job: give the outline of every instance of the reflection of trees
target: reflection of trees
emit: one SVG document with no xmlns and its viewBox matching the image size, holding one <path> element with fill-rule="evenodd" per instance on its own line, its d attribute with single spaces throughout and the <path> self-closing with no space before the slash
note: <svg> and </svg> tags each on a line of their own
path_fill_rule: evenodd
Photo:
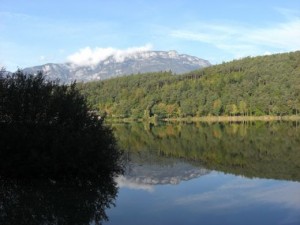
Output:
<svg viewBox="0 0 300 225">
<path fill-rule="evenodd" d="M 217 123 L 209 124 L 205 123 L 193 124 L 170 124 L 151 127 L 151 130 L 145 130 L 143 124 L 135 124 L 115 125 L 115 132 L 120 144 L 123 148 L 131 151 L 140 152 L 143 150 L 150 150 L 154 154 L 188 159 L 196 163 L 200 163 L 210 169 L 214 169 L 237 174 L 240 174 L 251 177 L 262 177 L 278 179 L 283 179 L 300 180 L 300 175 L 299 171 L 300 165 L 300 130 L 297 124 L 290 123 L 276 122 L 268 123 L 257 122 L 248 124 L 240 123 L 235 123 L 231 124 L 223 123 Z"/>
<path fill-rule="evenodd" d="M 12 180 L 0 179 L 0 224 L 5 225 L 24 224 L 28 225 L 35 224 L 39 225 L 44 224 L 70 224 L 75 225 L 84 224 L 88 224 L 93 221 L 100 224 L 102 220 L 107 220 L 105 209 L 113 205 L 117 190 L 115 183 L 112 179 L 104 181 L 95 181 L 78 179 L 70 181 L 32 180 Z"/>
</svg>

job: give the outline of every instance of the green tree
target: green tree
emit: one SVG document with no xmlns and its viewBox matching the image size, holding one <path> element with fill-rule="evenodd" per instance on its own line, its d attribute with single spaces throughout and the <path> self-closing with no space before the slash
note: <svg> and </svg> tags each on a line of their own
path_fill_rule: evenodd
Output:
<svg viewBox="0 0 300 225">
<path fill-rule="evenodd" d="M 239 109 L 238 109 L 240 114 L 243 115 L 245 115 L 247 112 L 247 105 L 245 101 L 240 101 L 239 104 Z"/>
<path fill-rule="evenodd" d="M 220 115 L 222 107 L 222 103 L 220 99 L 218 99 L 214 101 L 213 104 L 213 111 L 214 115 Z"/>
<path fill-rule="evenodd" d="M 166 104 L 159 102 L 161 103 L 155 104 L 152 108 L 152 112 L 157 115 L 158 115 L 159 118 L 166 118 L 168 115 L 167 108 Z"/>
<path fill-rule="evenodd" d="M 237 115 L 238 111 L 238 106 L 237 108 L 236 104 L 230 104 L 226 106 L 226 113 L 232 116 L 233 116 Z"/>
<path fill-rule="evenodd" d="M 75 82 L 71 86 L 64 85 L 60 85 L 56 82 L 46 80 L 42 73 L 35 76 L 30 74 L 25 74 L 21 71 L 19 71 L 9 76 L 1 77 L 0 82 L 0 94 L 1 98 L 0 107 L 0 123 L 1 127 L 0 134 L 0 175 L 6 176 L 33 177 L 65 177 L 76 176 L 97 177 L 101 176 L 105 177 L 122 172 L 122 168 L 120 164 L 121 151 L 118 148 L 111 129 L 103 125 L 103 121 L 90 111 L 85 99 L 76 88 Z"/>
</svg>

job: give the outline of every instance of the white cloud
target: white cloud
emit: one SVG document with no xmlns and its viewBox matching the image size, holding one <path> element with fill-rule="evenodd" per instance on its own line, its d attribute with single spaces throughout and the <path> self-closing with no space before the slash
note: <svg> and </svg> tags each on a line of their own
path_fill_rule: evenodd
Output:
<svg viewBox="0 0 300 225">
<path fill-rule="evenodd" d="M 268 46 L 273 47 L 277 47 L 288 50 L 295 50 L 300 49 L 300 19 L 293 21 L 279 24 L 275 27 L 268 28 L 264 29 L 259 29 L 248 33 L 247 41 L 259 45 L 259 44 Z"/>
<path fill-rule="evenodd" d="M 126 56 L 132 55 L 133 54 L 137 52 L 141 52 L 148 51 L 152 49 L 152 45 L 150 44 L 146 44 L 146 45 L 138 47 L 132 47 L 125 49 L 118 49 L 110 47 L 106 48 L 101 48 L 97 47 L 93 49 L 89 47 L 86 47 L 71 55 L 67 57 L 68 62 L 74 63 L 74 64 L 82 66 L 85 65 L 95 65 L 111 56 L 113 56 L 118 62 L 122 62 Z"/>
<path fill-rule="evenodd" d="M 209 44 L 217 48 L 232 54 L 236 57 L 241 57 L 245 56 L 262 54 L 266 52 L 275 52 L 294 51 L 300 49 L 300 18 L 295 18 L 281 23 L 275 24 L 265 27 L 256 28 L 244 25 L 228 24 L 194 24 L 191 26 L 187 26 L 188 28 L 173 30 L 170 32 L 170 36 L 174 38 L 189 41 L 194 41 Z"/>
</svg>

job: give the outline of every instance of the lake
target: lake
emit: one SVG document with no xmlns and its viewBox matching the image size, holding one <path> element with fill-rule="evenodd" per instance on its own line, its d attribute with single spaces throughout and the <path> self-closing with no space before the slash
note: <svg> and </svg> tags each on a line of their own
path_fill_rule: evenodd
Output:
<svg viewBox="0 0 300 225">
<path fill-rule="evenodd" d="M 121 147 L 125 149 L 126 171 L 124 175 L 117 178 L 117 182 L 120 189 L 116 201 L 116 207 L 110 209 L 106 212 L 110 220 L 104 224 L 132 224 L 173 224 L 279 224 L 300 224 L 300 127 L 295 123 L 272 122 L 272 123 L 253 122 L 249 123 L 227 123 L 170 124 L 155 125 L 143 124 L 117 124 L 113 126 Z"/>
<path fill-rule="evenodd" d="M 88 179 L 60 180 L 14 180 L 0 179 L 0 225 L 23 224 L 89 224 L 93 225 L 97 222 L 107 225 L 187 224 L 244 224 L 258 225 L 275 224 L 300 225 L 300 125 L 295 122 L 246 122 L 244 123 L 168 123 L 161 124 L 127 123 L 111 125 L 120 146 L 124 151 L 124 158 L 125 174 L 114 179 L 92 181 Z"/>
</svg>

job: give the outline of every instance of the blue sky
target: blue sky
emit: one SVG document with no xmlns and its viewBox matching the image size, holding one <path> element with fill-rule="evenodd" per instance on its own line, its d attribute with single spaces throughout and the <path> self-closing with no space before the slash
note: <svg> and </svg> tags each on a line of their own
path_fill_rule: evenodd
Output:
<svg viewBox="0 0 300 225">
<path fill-rule="evenodd" d="M 249 1 L 235 0 L 212 0 L 208 1 L 192 0 L 95 0 L 75 1 L 62 0 L 58 1 L 42 0 L 0 0 L 0 65 L 5 66 L 7 70 L 14 71 L 18 68 L 44 64 L 49 62 L 60 63 L 68 61 L 80 64 L 97 61 L 98 58 L 104 58 L 110 54 L 125 54 L 129 52 L 143 50 L 175 50 L 183 54 L 188 54 L 209 60 L 214 64 L 243 57 L 300 50 L 300 0 L 253 0 Z"/>
</svg>

